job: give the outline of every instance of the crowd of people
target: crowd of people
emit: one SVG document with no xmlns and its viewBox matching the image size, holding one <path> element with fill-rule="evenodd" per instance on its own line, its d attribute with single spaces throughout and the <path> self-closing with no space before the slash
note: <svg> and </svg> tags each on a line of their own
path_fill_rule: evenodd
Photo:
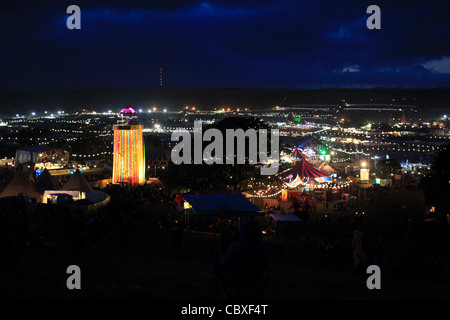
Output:
<svg viewBox="0 0 450 320">
<path fill-rule="evenodd" d="M 168 192 L 164 187 L 158 184 L 148 184 L 136 187 L 121 185 L 110 185 L 104 190 L 110 201 L 93 212 L 86 211 L 84 207 L 79 205 L 66 206 L 55 204 L 35 204 L 31 213 L 29 203 L 22 197 L 2 199 L 0 207 L 0 248 L 2 261 L 20 259 L 21 254 L 30 249 L 44 245 L 49 242 L 57 242 L 67 252 L 119 252 L 126 249 L 132 238 L 136 240 L 140 230 L 144 230 L 141 240 L 145 242 L 145 232 L 154 228 L 171 234 L 173 242 L 176 248 L 175 255 L 180 256 L 184 231 L 188 230 L 193 234 L 204 232 L 219 234 L 217 257 L 221 255 L 226 257 L 237 250 L 236 243 L 243 242 L 240 221 L 237 217 L 216 217 L 198 216 L 182 209 L 175 200 L 176 194 Z M 376 264 L 383 270 L 393 270 L 393 260 L 401 261 L 397 267 L 417 262 L 414 258 L 430 249 L 423 246 L 423 237 L 433 237 L 435 242 L 445 243 L 450 230 L 433 224 L 423 225 L 422 220 L 412 218 L 408 221 L 406 233 L 398 237 L 405 253 L 403 257 L 393 256 L 398 254 L 389 243 L 386 236 L 372 228 L 359 217 L 350 221 L 345 214 L 340 213 L 332 220 L 324 221 L 323 228 L 312 231 L 311 235 L 320 236 L 316 247 L 308 246 L 307 255 L 317 255 L 319 264 L 326 267 L 350 267 L 355 274 L 365 274 L 365 269 L 372 264 Z M 338 228 L 353 225 L 355 230 L 347 237 L 351 239 L 351 248 L 332 232 L 320 234 L 331 225 Z M 436 261 L 442 269 L 441 274 L 450 274 L 450 251 L 436 251 L 442 259 Z M 243 243 L 241 248 L 250 248 L 254 245 L 267 253 L 260 244 Z M 230 274 L 220 274 L 224 281 Z M 260 230 L 257 241 L 262 241 Z M 259 228 L 253 224 L 251 230 Z M 225 268 L 226 262 L 219 268 Z"/>
<path fill-rule="evenodd" d="M 31 203 L 24 197 L 14 197 L 1 199 L 0 214 L 0 243 L 2 255 L 2 259 L 15 259 L 25 250 L 50 242 L 60 243 L 67 250 L 112 250 L 125 246 L 133 230 L 145 226 L 156 227 L 160 224 L 166 212 L 173 212 L 174 210 L 169 193 L 159 185 L 147 184 L 139 187 L 132 187 L 116 185 L 108 186 L 105 191 L 109 198 L 109 202 L 93 211 L 88 210 L 85 206 L 76 204 L 72 205 L 55 204 Z"/>
</svg>

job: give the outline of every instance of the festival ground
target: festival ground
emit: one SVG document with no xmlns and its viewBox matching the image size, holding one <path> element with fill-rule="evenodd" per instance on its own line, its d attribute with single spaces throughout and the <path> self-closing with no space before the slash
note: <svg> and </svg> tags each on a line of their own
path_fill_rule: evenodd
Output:
<svg viewBox="0 0 450 320">
<path fill-rule="evenodd" d="M 67 251 L 56 238 L 53 243 L 50 239 L 40 247 L 23 252 L 17 261 L 2 262 L 2 298 L 54 299 L 81 299 L 136 298 L 166 300 L 184 300 L 201 299 L 224 300 L 215 271 L 217 256 L 217 243 L 222 238 L 220 234 L 200 232 L 183 232 L 181 254 L 177 257 L 170 230 L 151 227 L 135 229 L 126 242 L 100 251 L 74 250 Z M 382 273 L 381 290 L 368 290 L 366 286 L 367 275 L 363 273 L 355 274 L 352 268 L 352 258 L 351 243 L 354 220 L 338 221 L 334 216 L 336 212 L 328 210 L 331 221 L 322 219 L 325 213 L 324 208 L 319 208 L 302 227 L 302 232 L 296 239 L 282 240 L 267 235 L 264 239 L 271 251 L 268 273 L 268 285 L 264 298 L 271 300 L 304 299 L 417 299 L 449 298 L 448 282 L 440 276 L 440 251 L 421 248 L 426 254 L 411 256 L 404 241 L 405 234 L 408 230 L 407 216 L 413 213 L 419 213 L 423 207 L 421 191 L 394 192 L 386 191 L 368 207 L 364 220 L 374 232 L 383 234 L 387 241 L 389 250 L 387 270 Z M 76 263 L 81 269 L 81 290 L 68 290 L 66 286 L 66 267 Z M 341 253 L 338 258 L 328 259 L 320 250 L 319 244 L 338 240 L 341 245 Z M 400 211 L 403 206 L 408 215 L 403 216 Z"/>
</svg>

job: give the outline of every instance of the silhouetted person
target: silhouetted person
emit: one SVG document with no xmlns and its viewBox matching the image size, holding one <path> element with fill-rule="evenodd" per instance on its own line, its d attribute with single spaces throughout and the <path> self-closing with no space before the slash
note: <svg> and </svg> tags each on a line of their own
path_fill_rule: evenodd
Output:
<svg viewBox="0 0 450 320">
<path fill-rule="evenodd" d="M 179 257 L 181 253 L 181 248 L 182 238 L 183 228 L 182 224 L 177 221 L 175 221 L 171 232 L 172 232 L 172 241 L 176 248 L 176 256 Z"/>
<path fill-rule="evenodd" d="M 364 257 L 363 234 L 363 228 L 360 226 L 354 230 L 353 234 L 352 243 L 352 247 L 354 260 L 353 269 L 355 273 L 359 273 L 361 271 L 363 263 Z"/>
<path fill-rule="evenodd" d="M 268 262 L 268 248 L 262 240 L 262 233 L 258 223 L 252 220 L 248 220 L 243 223 L 240 230 L 240 237 L 239 241 L 232 243 L 228 249 L 220 262 L 218 271 L 222 284 L 226 298 L 231 299 L 250 299 L 259 297 L 265 291 L 265 274 Z"/>
<path fill-rule="evenodd" d="M 385 270 L 387 267 L 387 246 L 382 236 L 378 235 L 373 247 L 373 262 L 374 264 L 379 266 L 381 270 Z"/>
</svg>

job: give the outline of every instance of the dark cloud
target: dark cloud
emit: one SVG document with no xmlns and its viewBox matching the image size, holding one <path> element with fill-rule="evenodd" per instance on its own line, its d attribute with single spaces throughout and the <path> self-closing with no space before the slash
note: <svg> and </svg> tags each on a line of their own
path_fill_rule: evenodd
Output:
<svg viewBox="0 0 450 320">
<path fill-rule="evenodd" d="M 2 43 L 0 71 L 3 75 L 0 85 L 5 88 L 135 85 L 157 85 L 159 81 L 159 67 L 164 66 L 166 85 L 219 86 L 308 87 L 427 86 L 447 86 L 450 82 L 449 68 L 450 46 L 448 39 L 450 27 L 445 1 L 378 1 L 381 11 L 382 30 L 368 30 L 365 25 L 367 17 L 366 8 L 373 3 L 366 1 L 316 1 L 310 0 L 250 1 L 226 0 L 196 1 L 128 1 L 103 0 L 99 1 L 76 1 L 82 11 L 82 30 L 70 30 L 66 28 L 66 8 L 75 2 L 64 1 L 16 2 L 7 4 L 0 14 L 2 25 L 0 36 Z"/>
</svg>

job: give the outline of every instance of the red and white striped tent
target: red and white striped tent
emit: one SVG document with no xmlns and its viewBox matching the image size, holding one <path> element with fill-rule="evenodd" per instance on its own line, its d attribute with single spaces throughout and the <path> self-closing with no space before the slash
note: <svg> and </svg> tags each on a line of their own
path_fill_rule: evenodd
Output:
<svg viewBox="0 0 450 320">
<path fill-rule="evenodd" d="M 330 181 L 331 179 L 331 174 L 327 172 L 321 170 L 317 168 L 310 163 L 306 160 L 306 156 L 302 153 L 296 148 L 295 148 L 291 155 L 293 157 L 296 159 L 295 164 L 291 169 L 281 174 L 281 177 L 287 179 L 292 183 L 294 181 L 304 180 L 308 178 L 313 179 L 319 182 Z"/>
<path fill-rule="evenodd" d="M 290 155 L 290 157 L 295 159 L 296 160 L 306 160 L 306 158 L 304 154 L 296 147 L 292 152 Z"/>
</svg>

